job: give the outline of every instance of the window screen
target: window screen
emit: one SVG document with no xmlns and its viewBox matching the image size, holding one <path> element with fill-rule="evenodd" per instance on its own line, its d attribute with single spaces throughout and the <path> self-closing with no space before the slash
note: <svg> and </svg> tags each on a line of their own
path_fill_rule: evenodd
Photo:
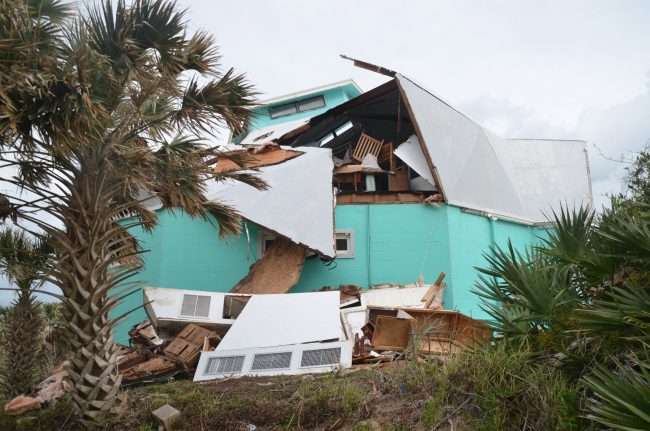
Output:
<svg viewBox="0 0 650 431">
<path fill-rule="evenodd" d="M 238 373 L 242 371 L 244 359 L 244 356 L 230 356 L 226 357 L 209 358 L 206 366 L 204 374 L 209 375 L 219 374 Z"/>
<path fill-rule="evenodd" d="M 181 309 L 181 316 L 205 317 L 209 317 L 210 296 L 190 295 L 184 295 L 182 304 Z"/>
<path fill-rule="evenodd" d="M 282 352 L 280 353 L 258 354 L 255 355 L 251 369 L 252 370 L 259 370 L 282 369 L 288 369 L 290 365 L 292 353 L 290 352 Z"/>
<path fill-rule="evenodd" d="M 340 363 L 341 347 L 333 348 L 323 349 L 304 351 L 301 360 L 301 367 L 308 367 L 330 365 L 336 365 Z"/>
<path fill-rule="evenodd" d="M 337 238 L 336 241 L 336 250 L 339 251 L 347 251 L 348 249 L 348 238 Z"/>
</svg>

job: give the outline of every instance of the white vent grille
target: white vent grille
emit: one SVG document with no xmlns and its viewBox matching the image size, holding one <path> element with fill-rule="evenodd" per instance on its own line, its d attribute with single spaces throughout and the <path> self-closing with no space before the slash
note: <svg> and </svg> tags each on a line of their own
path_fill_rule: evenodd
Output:
<svg viewBox="0 0 650 431">
<path fill-rule="evenodd" d="M 181 316 L 204 317 L 208 318 L 211 296 L 188 295 L 184 295 L 182 304 L 181 309 Z"/>
<path fill-rule="evenodd" d="M 290 367 L 292 352 L 282 352 L 280 353 L 258 354 L 255 355 L 251 369 L 252 370 L 259 370 L 282 369 L 289 369 Z"/>
<path fill-rule="evenodd" d="M 206 366 L 204 374 L 209 375 L 220 374 L 239 373 L 242 371 L 244 360 L 244 356 L 229 356 L 227 357 L 223 357 L 209 358 Z"/>
<path fill-rule="evenodd" d="M 333 348 L 313 350 L 304 351 L 301 360 L 301 367 L 308 367 L 330 365 L 335 365 L 340 363 L 341 347 Z"/>
</svg>

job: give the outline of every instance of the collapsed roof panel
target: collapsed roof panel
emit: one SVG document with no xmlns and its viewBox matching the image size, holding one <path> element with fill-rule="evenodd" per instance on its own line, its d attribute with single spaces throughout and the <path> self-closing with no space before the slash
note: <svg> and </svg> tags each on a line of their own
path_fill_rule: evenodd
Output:
<svg viewBox="0 0 650 431">
<path fill-rule="evenodd" d="M 588 169 L 583 168 L 588 165 L 586 146 L 586 142 L 573 140 L 512 139 L 505 141 L 510 157 L 514 166 L 516 181 L 521 194 L 534 219 L 538 219 L 551 215 L 551 211 L 559 211 L 560 205 L 575 206 L 588 205 L 592 204 L 591 182 Z"/>
<path fill-rule="evenodd" d="M 260 295 L 253 295 L 250 300 L 221 342 L 216 350 L 222 351 L 277 346 L 316 342 L 328 340 L 339 340 L 342 336 L 342 329 L 340 317 L 340 293 L 336 291 L 323 292 L 297 293 L 287 295 L 280 294 Z"/>
<path fill-rule="evenodd" d="M 511 167 L 505 166 L 500 157 L 505 148 L 497 148 L 500 144 L 501 139 L 490 133 L 409 79 L 398 74 L 396 78 L 407 101 L 407 105 L 416 124 L 416 130 L 423 141 L 423 145 L 439 176 L 441 191 L 449 204 L 471 208 L 523 220 L 529 221 L 529 214 L 515 187 L 514 173 Z"/>
<path fill-rule="evenodd" d="M 331 258 L 335 256 L 333 233 L 334 229 L 334 205 L 331 185 L 332 181 L 333 163 L 330 150 L 319 148 L 301 148 L 302 155 L 277 164 L 260 168 L 259 176 L 266 181 L 270 188 L 263 192 L 243 183 L 229 180 L 221 183 L 208 182 L 206 196 L 210 199 L 234 206 L 243 217 L 269 230 L 286 237 L 295 243 L 303 246 L 324 257 Z"/>
</svg>

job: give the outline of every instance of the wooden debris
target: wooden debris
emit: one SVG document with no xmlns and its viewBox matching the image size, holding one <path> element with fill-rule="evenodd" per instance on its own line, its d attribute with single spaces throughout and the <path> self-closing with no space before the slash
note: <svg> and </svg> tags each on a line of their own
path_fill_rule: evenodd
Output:
<svg viewBox="0 0 650 431">
<path fill-rule="evenodd" d="M 21 395 L 13 399 L 6 404 L 4 409 L 6 415 L 17 415 L 40 408 L 41 407 L 41 403 L 38 399 L 31 397 Z"/>
<path fill-rule="evenodd" d="M 292 242 L 288 239 L 280 236 L 265 252 L 263 256 L 250 267 L 249 273 L 232 288 L 230 292 L 237 293 L 257 294 L 288 293 L 297 283 L 301 274 L 305 258 L 305 248 Z"/>
<path fill-rule="evenodd" d="M 135 326 L 129 331 L 130 341 L 131 344 L 136 347 L 145 349 L 150 348 L 154 348 L 154 350 L 164 345 L 164 340 L 158 337 L 154 327 L 149 320 L 146 320 Z"/>
<path fill-rule="evenodd" d="M 122 383 L 130 383 L 155 378 L 179 371 L 179 366 L 172 360 L 162 357 L 156 357 L 136 365 L 126 370 L 122 371 Z"/>
<path fill-rule="evenodd" d="M 431 286 L 423 298 L 423 302 L 425 302 L 424 308 L 427 309 L 433 308 L 434 309 L 441 310 L 443 307 L 443 292 L 446 285 L 442 282 L 447 274 L 445 272 L 441 272 L 438 278 L 435 283 Z"/>
<path fill-rule="evenodd" d="M 237 152 L 248 153 L 247 161 L 241 166 L 226 157 L 220 157 L 214 168 L 214 172 L 218 174 L 228 172 L 237 171 L 249 168 L 257 168 L 279 164 L 303 154 L 303 152 L 294 150 L 287 150 L 283 149 L 278 146 L 271 146 L 267 145 L 259 148 L 253 148 L 245 150 L 239 150 Z"/>
<path fill-rule="evenodd" d="M 408 346 L 412 329 L 412 323 L 410 319 L 403 319 L 395 317 L 385 316 L 378 316 L 375 329 L 373 335 L 372 345 L 375 350 L 391 350 L 401 352 Z"/>
<path fill-rule="evenodd" d="M 211 338 L 217 340 L 221 339 L 217 333 L 194 324 L 188 324 L 177 336 L 177 337 L 168 344 L 164 351 L 165 355 L 183 364 L 186 369 L 194 368 L 198 362 L 200 353 L 204 346 L 205 338 Z"/>
</svg>

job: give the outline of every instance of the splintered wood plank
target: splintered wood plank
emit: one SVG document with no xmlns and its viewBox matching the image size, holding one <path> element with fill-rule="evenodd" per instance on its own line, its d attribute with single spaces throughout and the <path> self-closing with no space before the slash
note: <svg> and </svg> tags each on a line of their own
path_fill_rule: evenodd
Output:
<svg viewBox="0 0 650 431">
<path fill-rule="evenodd" d="M 266 250 L 263 256 L 250 267 L 249 273 L 232 288 L 231 293 L 261 294 L 286 293 L 297 284 L 304 264 L 305 256 L 305 248 L 292 242 L 284 237 L 280 237 Z"/>
</svg>

